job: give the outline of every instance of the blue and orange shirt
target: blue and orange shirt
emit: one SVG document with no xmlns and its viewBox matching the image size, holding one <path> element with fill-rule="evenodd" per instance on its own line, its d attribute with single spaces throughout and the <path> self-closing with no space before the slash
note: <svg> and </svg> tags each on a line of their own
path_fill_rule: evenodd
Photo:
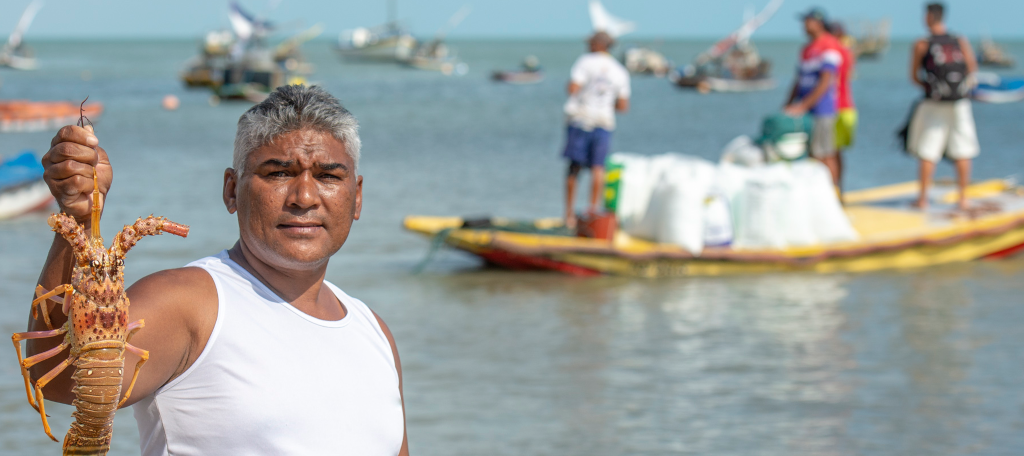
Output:
<svg viewBox="0 0 1024 456">
<path fill-rule="evenodd" d="M 842 45 L 833 36 L 824 33 L 803 48 L 798 69 L 797 100 L 802 99 L 812 92 L 818 84 L 823 73 L 828 72 L 832 73 L 832 82 L 827 90 L 809 111 L 813 116 L 832 116 L 836 114 L 838 109 L 837 84 L 839 77 L 839 69 L 843 62 L 842 54 L 839 49 Z"/>
</svg>

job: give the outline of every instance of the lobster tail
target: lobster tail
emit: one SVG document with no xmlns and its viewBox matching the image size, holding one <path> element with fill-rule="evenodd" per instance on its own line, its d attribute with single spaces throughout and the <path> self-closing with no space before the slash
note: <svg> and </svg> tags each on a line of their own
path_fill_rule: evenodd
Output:
<svg viewBox="0 0 1024 456">
<path fill-rule="evenodd" d="M 120 394 L 124 363 L 123 348 L 102 348 L 85 352 L 76 363 L 76 370 L 72 378 L 76 381 L 77 386 L 73 390 L 76 398 L 72 404 L 76 410 L 73 414 L 74 420 L 66 436 L 63 445 L 64 455 L 106 455 L 110 445 L 113 421 Z"/>
</svg>

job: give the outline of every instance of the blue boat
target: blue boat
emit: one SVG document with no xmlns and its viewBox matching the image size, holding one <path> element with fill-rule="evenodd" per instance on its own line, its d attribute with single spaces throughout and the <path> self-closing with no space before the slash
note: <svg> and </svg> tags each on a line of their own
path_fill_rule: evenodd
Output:
<svg viewBox="0 0 1024 456">
<path fill-rule="evenodd" d="M 18 155 L 0 162 L 0 220 L 12 218 L 30 212 L 48 207 L 54 199 L 43 178 L 44 169 L 36 155 L 28 150 Z"/>
<path fill-rule="evenodd" d="M 1024 77 L 1010 77 L 1002 76 L 992 73 L 977 73 L 978 84 L 972 94 L 972 98 L 980 102 L 993 103 L 1005 103 L 1016 102 L 1024 100 Z"/>
</svg>

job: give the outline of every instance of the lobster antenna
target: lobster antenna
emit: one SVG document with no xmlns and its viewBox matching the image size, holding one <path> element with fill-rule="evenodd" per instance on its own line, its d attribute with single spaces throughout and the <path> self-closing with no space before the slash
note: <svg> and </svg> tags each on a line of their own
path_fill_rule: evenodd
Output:
<svg viewBox="0 0 1024 456">
<path fill-rule="evenodd" d="M 94 167 L 93 174 L 93 179 L 94 187 L 92 195 L 92 207 L 91 230 L 91 236 L 94 240 L 100 238 L 100 219 L 101 211 L 100 200 L 101 196 L 98 188 L 97 173 Z"/>
</svg>

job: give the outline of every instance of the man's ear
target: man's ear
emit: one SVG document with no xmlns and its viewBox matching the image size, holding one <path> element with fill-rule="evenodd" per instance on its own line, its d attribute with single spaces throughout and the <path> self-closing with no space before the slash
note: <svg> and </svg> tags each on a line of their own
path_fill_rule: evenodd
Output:
<svg viewBox="0 0 1024 456">
<path fill-rule="evenodd" d="M 231 168 L 227 168 L 224 173 L 223 198 L 224 203 L 227 210 L 230 214 L 234 214 L 237 210 L 237 191 L 238 177 L 236 171 Z"/>
<path fill-rule="evenodd" d="M 359 220 L 361 212 L 362 200 L 363 176 L 359 175 L 357 178 L 357 191 L 355 200 L 354 215 L 353 220 Z"/>
</svg>

